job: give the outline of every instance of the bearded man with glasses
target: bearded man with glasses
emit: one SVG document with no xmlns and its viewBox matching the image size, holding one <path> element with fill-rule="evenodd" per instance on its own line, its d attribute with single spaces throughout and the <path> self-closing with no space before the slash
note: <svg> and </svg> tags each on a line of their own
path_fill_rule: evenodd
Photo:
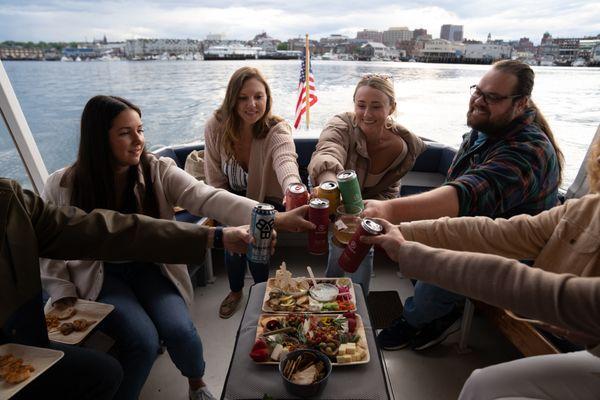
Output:
<svg viewBox="0 0 600 400">
<path fill-rule="evenodd" d="M 520 214 L 536 214 L 558 204 L 558 190 L 561 179 L 563 157 L 547 122 L 531 98 L 534 82 L 534 72 L 527 64 L 511 60 L 504 60 L 494 64 L 477 85 L 472 85 L 466 124 L 472 129 L 463 136 L 463 141 L 447 173 L 445 184 L 426 193 L 385 201 L 367 200 L 364 215 L 371 217 L 379 217 L 396 224 L 409 221 L 464 216 L 486 216 L 494 218 L 507 218 Z M 442 342 L 450 334 L 459 329 L 460 302 L 465 298 L 436 286 L 417 281 L 414 296 L 406 300 L 402 316 L 378 335 L 379 346 L 387 350 L 396 350 L 409 346 L 415 350 L 422 350 Z M 408 240 L 416 240 L 410 235 L 412 225 L 418 230 L 418 221 L 402 230 Z M 432 246 L 436 238 L 419 236 L 419 241 Z"/>
</svg>

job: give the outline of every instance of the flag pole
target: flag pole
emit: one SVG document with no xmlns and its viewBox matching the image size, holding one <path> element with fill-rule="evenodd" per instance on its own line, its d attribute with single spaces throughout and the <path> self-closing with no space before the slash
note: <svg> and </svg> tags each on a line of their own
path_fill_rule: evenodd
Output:
<svg viewBox="0 0 600 400">
<path fill-rule="evenodd" d="M 306 32 L 305 47 L 305 68 L 306 100 L 306 125 L 308 131 L 310 122 L 310 77 L 309 73 L 310 69 L 310 57 L 309 36 Z"/>
</svg>

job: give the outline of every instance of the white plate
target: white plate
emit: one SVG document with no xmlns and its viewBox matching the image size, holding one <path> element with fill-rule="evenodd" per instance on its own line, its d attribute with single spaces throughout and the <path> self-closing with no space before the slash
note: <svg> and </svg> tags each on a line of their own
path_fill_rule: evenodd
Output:
<svg viewBox="0 0 600 400">
<path fill-rule="evenodd" d="M 320 314 L 343 313 L 348 311 L 355 312 L 356 310 L 356 296 L 354 286 L 350 278 L 343 277 L 341 278 L 315 278 L 317 283 L 331 283 L 339 279 L 349 280 L 350 284 L 349 286 L 351 298 L 350 301 L 354 307 L 350 310 L 337 310 L 339 311 L 332 310 L 310 311 L 305 309 L 297 308 L 291 311 L 275 310 L 274 311 L 268 302 L 270 293 L 274 288 L 275 278 L 270 278 L 268 279 L 262 306 L 262 311 L 272 313 L 309 313 Z M 304 277 L 294 278 L 297 279 L 304 279 L 308 280 L 309 278 Z"/>
<path fill-rule="evenodd" d="M 114 309 L 114 305 L 78 299 L 73 307 L 77 310 L 76 314 L 65 320 L 61 320 L 60 323 L 69 322 L 79 319 L 83 319 L 90 320 L 95 322 L 85 330 L 80 332 L 73 332 L 68 335 L 64 335 L 57 330 L 48 333 L 49 339 L 55 342 L 58 342 L 66 344 L 78 344 Z M 49 299 L 44 308 L 44 311 L 46 315 L 53 312 L 52 299 Z"/>
<path fill-rule="evenodd" d="M 29 378 L 22 382 L 15 384 L 10 384 L 3 380 L 0 380 L 0 400 L 8 399 L 13 396 L 63 357 L 64 353 L 61 351 L 18 344 L 9 343 L 0 345 L 0 356 L 11 354 L 18 358 L 22 358 L 24 364 L 32 365 L 34 369 Z"/>
</svg>

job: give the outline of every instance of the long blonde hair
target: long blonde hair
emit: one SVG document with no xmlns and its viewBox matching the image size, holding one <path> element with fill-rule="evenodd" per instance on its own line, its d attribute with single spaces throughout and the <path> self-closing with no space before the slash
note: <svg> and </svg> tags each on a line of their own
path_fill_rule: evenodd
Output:
<svg viewBox="0 0 600 400">
<path fill-rule="evenodd" d="M 265 113 L 252 127 L 253 138 L 257 139 L 264 138 L 268 133 L 271 127 L 283 120 L 282 118 L 271 114 L 272 102 L 272 97 L 270 88 L 264 77 L 258 69 L 250 67 L 242 67 L 235 71 L 231 77 L 228 84 L 226 94 L 222 104 L 215 112 L 215 117 L 220 124 L 223 136 L 223 145 L 228 156 L 234 155 L 234 143 L 240 139 L 241 132 L 241 119 L 236 110 L 236 106 L 239 95 L 245 82 L 251 79 L 256 79 L 264 85 L 267 98 Z"/>
</svg>

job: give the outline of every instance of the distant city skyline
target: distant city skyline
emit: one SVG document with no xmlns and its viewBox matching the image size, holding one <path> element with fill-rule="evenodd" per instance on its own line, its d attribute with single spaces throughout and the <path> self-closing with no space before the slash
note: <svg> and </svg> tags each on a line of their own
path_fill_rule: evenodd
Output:
<svg viewBox="0 0 600 400">
<path fill-rule="evenodd" d="M 224 34 L 226 39 L 248 40 L 264 31 L 276 39 L 285 40 L 309 33 L 312 39 L 319 39 L 336 33 L 354 38 L 357 32 L 366 29 L 384 31 L 391 27 L 404 26 L 411 30 L 425 28 L 434 38 L 438 37 L 443 24 L 462 25 L 464 38 L 485 41 L 489 32 L 493 39 L 516 40 L 525 36 L 538 45 L 544 32 L 548 31 L 555 37 L 573 37 L 594 36 L 600 34 L 600 1 L 520 1 L 508 0 L 504 2 L 452 1 L 443 0 L 425 1 L 408 0 L 399 5 L 382 0 L 361 1 L 353 0 L 323 2 L 319 0 L 283 3 L 277 0 L 244 1 L 238 0 L 179 1 L 171 0 L 125 1 L 113 0 L 0 0 L 0 41 L 91 41 L 106 36 L 111 42 L 140 38 L 187 38 L 204 40 L 208 34 Z"/>
</svg>

